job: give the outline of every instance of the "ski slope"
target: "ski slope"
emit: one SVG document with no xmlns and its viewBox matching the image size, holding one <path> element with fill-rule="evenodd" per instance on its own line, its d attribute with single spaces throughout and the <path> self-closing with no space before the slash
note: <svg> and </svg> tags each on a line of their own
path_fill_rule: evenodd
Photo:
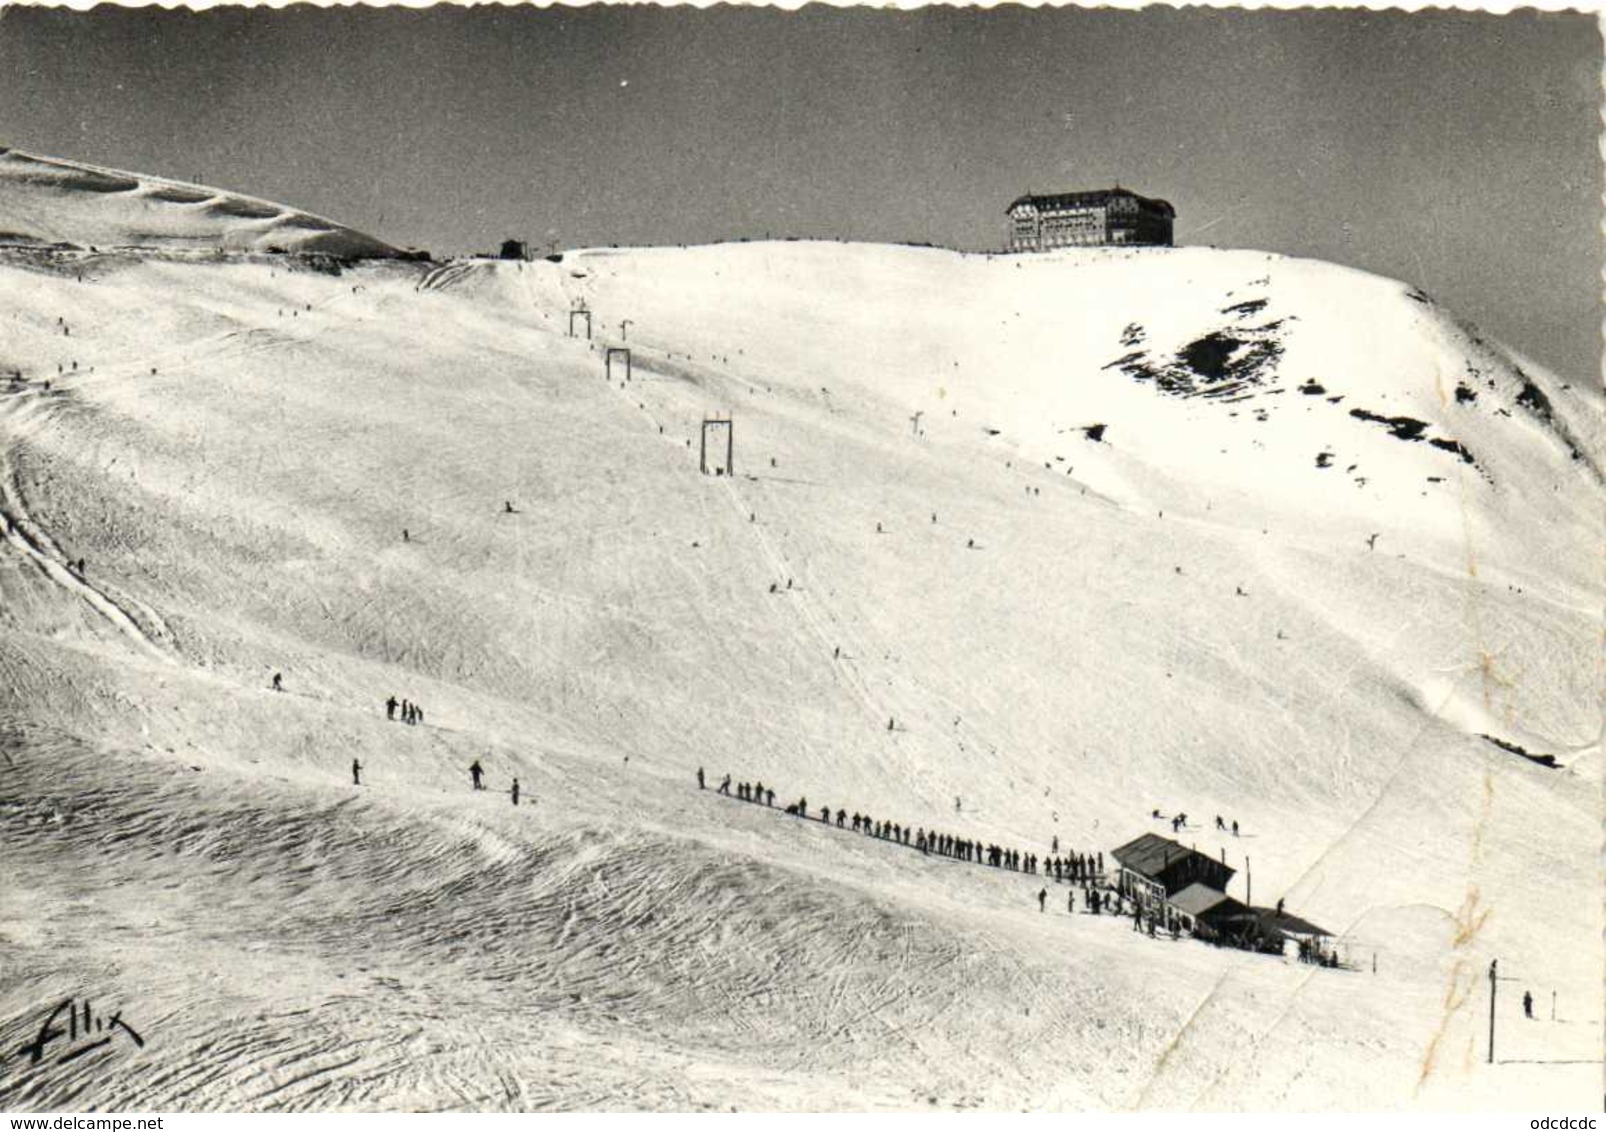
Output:
<svg viewBox="0 0 1606 1132">
<path fill-rule="evenodd" d="M 1401 283 L 1265 253 L 1146 249 L 1009 257 L 861 245 L 773 243 L 568 253 L 558 262 L 369 263 L 334 274 L 285 257 L 14 250 L 1 255 L 0 719 L 6 884 L 0 892 L 0 1048 L 23 1048 L 52 1004 L 73 996 L 121 1008 L 145 1038 L 62 1064 L 0 1061 L 0 1102 L 7 1108 L 320 1109 L 1512 1108 L 1594 1104 L 1600 1083 L 1599 394 L 1511 356 Z M 1234 866 L 1233 896 L 1288 908 L 1336 932 L 1355 970 L 1335 971 L 1132 933 L 1129 922 L 1065 911 L 1065 888 L 1030 877 L 936 859 L 779 812 L 796 799 L 1036 851 L 1110 849 L 1186 811 L 1184 840 Z M 733 418 L 735 476 L 698 472 L 700 421 Z M 1488 962 L 1503 970 L 1500 1060 L 1485 1065 Z M 715 795 L 724 773 L 776 789 L 774 811 Z M 423 705 L 423 726 L 386 721 L 388 695 Z M 607 346 L 631 349 L 631 379 L 603 377 Z M 593 340 L 567 330 L 579 306 L 592 312 Z M 1543 767 L 1482 736 L 1555 759 Z M 1520 1018 L 1525 987 L 1545 1017 Z"/>
</svg>

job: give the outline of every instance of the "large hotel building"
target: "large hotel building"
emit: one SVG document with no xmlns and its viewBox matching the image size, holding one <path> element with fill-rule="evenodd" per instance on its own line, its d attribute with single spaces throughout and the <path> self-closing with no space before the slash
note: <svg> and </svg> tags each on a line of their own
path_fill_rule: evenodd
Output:
<svg viewBox="0 0 1606 1132">
<path fill-rule="evenodd" d="M 1144 197 L 1118 186 L 1113 189 L 1018 197 L 1006 210 L 1011 222 L 1009 248 L 1012 252 L 1049 250 L 1062 247 L 1116 245 L 1172 245 L 1175 210 L 1167 201 Z"/>
</svg>

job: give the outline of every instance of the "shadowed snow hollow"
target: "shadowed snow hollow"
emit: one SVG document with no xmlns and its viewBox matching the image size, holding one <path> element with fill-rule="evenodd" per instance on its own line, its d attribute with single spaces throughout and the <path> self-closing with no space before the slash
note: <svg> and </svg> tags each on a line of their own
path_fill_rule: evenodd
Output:
<svg viewBox="0 0 1606 1132">
<path fill-rule="evenodd" d="M 0 146 L 0 245 L 8 244 L 79 247 L 315 253 L 344 258 L 382 258 L 398 255 L 397 250 L 378 240 L 311 214 L 240 194 L 74 162 L 35 156 Z"/>
</svg>

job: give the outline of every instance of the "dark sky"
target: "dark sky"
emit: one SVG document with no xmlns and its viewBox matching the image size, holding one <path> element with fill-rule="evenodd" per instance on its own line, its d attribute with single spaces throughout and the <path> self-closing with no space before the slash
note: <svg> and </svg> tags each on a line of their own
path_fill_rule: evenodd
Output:
<svg viewBox="0 0 1606 1132">
<path fill-rule="evenodd" d="M 541 245 L 685 243 L 777 234 L 997 248 L 1004 238 L 1003 208 L 1019 193 L 1124 184 L 1176 204 L 1178 243 L 1261 248 L 1358 266 L 1417 283 L 1486 330 L 1576 380 L 1599 376 L 1600 34 L 1592 15 L 1292 11 L 1005 9 L 503 9 L 98 9 L 77 12 L 8 7 L 0 17 L 0 145 L 238 189 L 317 212 L 394 242 L 446 253 L 491 249 L 509 235 Z"/>
</svg>

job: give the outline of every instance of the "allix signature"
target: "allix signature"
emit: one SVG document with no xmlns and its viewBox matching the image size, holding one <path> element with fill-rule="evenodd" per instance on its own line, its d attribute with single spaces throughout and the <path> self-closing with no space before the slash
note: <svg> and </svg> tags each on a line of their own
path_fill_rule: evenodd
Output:
<svg viewBox="0 0 1606 1132">
<path fill-rule="evenodd" d="M 47 1049 L 59 1039 L 64 1039 L 67 1048 L 54 1060 L 58 1064 L 71 1061 L 110 1044 L 120 1031 L 142 1049 L 145 1044 L 143 1037 L 121 1017 L 121 1009 L 108 1017 L 96 1017 L 88 1000 L 76 1005 L 74 999 L 69 998 L 56 1006 L 45 1019 L 34 1040 L 23 1046 L 19 1052 L 29 1056 L 31 1064 L 37 1065 L 44 1059 Z M 66 1017 L 64 1026 L 57 1023 L 65 1011 Z"/>
</svg>

